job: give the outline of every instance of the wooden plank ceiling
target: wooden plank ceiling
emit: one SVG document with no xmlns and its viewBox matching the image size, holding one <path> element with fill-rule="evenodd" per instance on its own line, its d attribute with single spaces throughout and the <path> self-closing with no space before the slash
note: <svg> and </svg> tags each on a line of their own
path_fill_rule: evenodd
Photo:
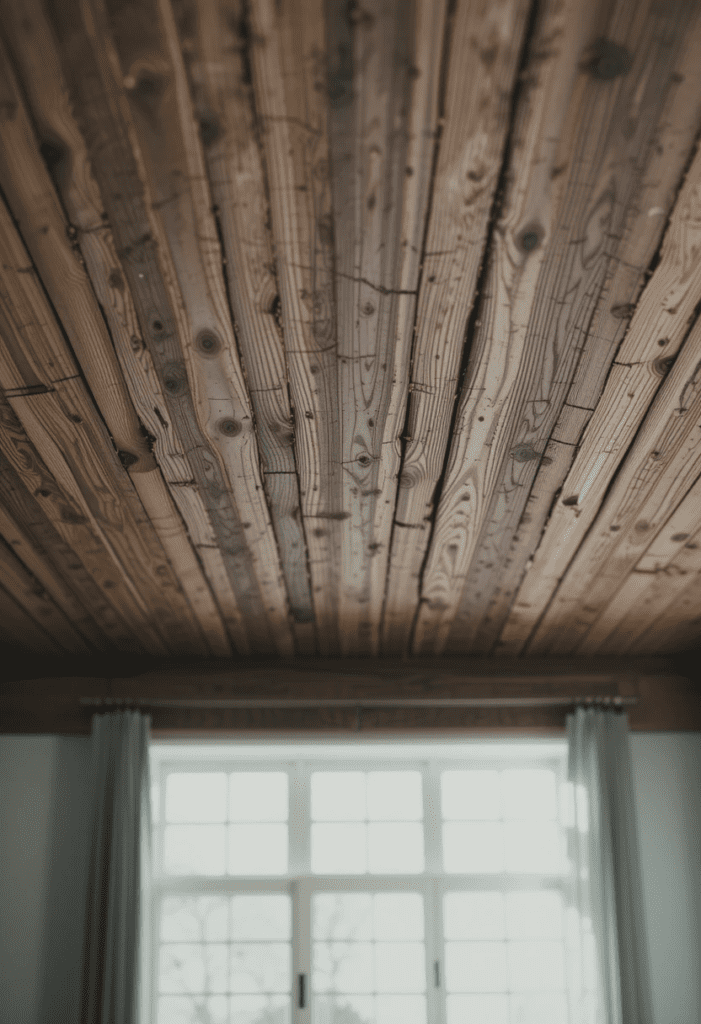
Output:
<svg viewBox="0 0 701 1024">
<path fill-rule="evenodd" d="M 158 656 L 618 655 L 675 652 L 701 640 L 701 320 L 701 2 L 685 0 L 0 0 L 0 388 L 0 640 L 46 654 L 139 653 Z"/>
</svg>

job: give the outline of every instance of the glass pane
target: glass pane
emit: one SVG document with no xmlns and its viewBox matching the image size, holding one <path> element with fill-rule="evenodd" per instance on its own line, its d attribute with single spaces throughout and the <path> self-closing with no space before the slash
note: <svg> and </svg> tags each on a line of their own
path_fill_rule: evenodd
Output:
<svg viewBox="0 0 701 1024">
<path fill-rule="evenodd" d="M 451 873 L 470 872 L 497 873 L 504 871 L 504 840 L 502 823 L 481 822 L 477 823 L 457 822 L 449 822 L 443 825 L 443 854 L 445 871 Z"/>
<path fill-rule="evenodd" d="M 506 980 L 506 944 L 499 942 L 458 942 L 448 941 L 445 946 L 446 952 L 445 970 L 446 976 L 446 988 L 448 992 L 505 992 L 507 987 Z"/>
<path fill-rule="evenodd" d="M 313 873 L 364 873 L 367 868 L 367 827 L 363 824 L 311 824 L 311 864 Z"/>
<path fill-rule="evenodd" d="M 229 873 L 236 875 L 278 875 L 287 873 L 288 863 L 288 824 L 259 823 L 261 824 L 238 824 L 229 826 Z"/>
<path fill-rule="evenodd" d="M 509 974 L 509 987 L 515 992 L 564 990 L 564 957 L 562 945 L 558 942 L 532 941 L 530 942 L 510 942 L 508 950 Z"/>
<path fill-rule="evenodd" d="M 557 818 L 557 791 L 555 774 L 552 770 L 542 769 L 517 769 L 502 772 L 504 817 L 511 818 L 547 820 Z"/>
<path fill-rule="evenodd" d="M 488 995 L 447 995 L 447 1024 L 469 1024 L 474 1021 L 478 1024 L 510 1024 L 509 1011 L 509 1003 L 507 995 Z M 517 1016 L 512 1019 L 522 1024 Z"/>
<path fill-rule="evenodd" d="M 368 828 L 368 848 L 369 870 L 373 873 L 418 873 L 424 870 L 423 829 L 420 824 L 413 822 L 371 823 Z"/>
<path fill-rule="evenodd" d="M 367 805 L 369 820 L 390 821 L 396 820 L 405 821 L 420 820 L 422 816 L 422 777 L 419 771 L 378 771 L 368 773 Z"/>
<path fill-rule="evenodd" d="M 539 995 L 512 995 L 510 1000 L 511 1006 L 511 1019 L 519 1024 L 562 1024 L 568 1020 L 568 1012 L 566 996 L 557 994 L 541 994 Z M 579 1008 L 582 1015 L 580 1020 L 591 1020 L 595 1018 L 586 1012 L 586 1008 L 582 1004 Z"/>
<path fill-rule="evenodd" d="M 172 773 L 167 776 L 165 806 L 166 822 L 224 822 L 226 818 L 226 775 L 222 773 L 202 773 Z"/>
<path fill-rule="evenodd" d="M 424 930 L 423 896 L 415 893 L 384 893 L 373 896 L 373 935 L 376 940 L 423 940 Z"/>
<path fill-rule="evenodd" d="M 551 873 L 555 874 L 562 870 L 562 862 L 561 835 L 555 822 L 505 822 L 505 827 L 507 870 L 513 872 Z"/>
<path fill-rule="evenodd" d="M 375 947 L 375 990 L 379 992 L 410 993 L 424 992 L 426 988 L 424 943 L 408 943 L 376 942 Z"/>
<path fill-rule="evenodd" d="M 231 991 L 236 993 L 289 992 L 291 979 L 291 952 L 289 943 L 236 943 L 231 946 L 231 974 L 230 979 Z"/>
<path fill-rule="evenodd" d="M 371 996 L 364 996 L 335 994 L 333 995 L 316 996 L 313 1001 L 313 1019 L 316 1024 L 375 1024 L 375 998 Z"/>
<path fill-rule="evenodd" d="M 159 991 L 163 993 L 199 993 L 204 994 L 227 992 L 227 976 L 228 946 L 224 944 L 202 944 L 169 943 L 161 945 L 159 953 Z"/>
<path fill-rule="evenodd" d="M 376 1024 L 426 1024 L 426 1001 L 425 996 L 417 995 L 378 995 L 375 1000 L 376 1012 L 375 1020 Z"/>
<path fill-rule="evenodd" d="M 373 944 L 368 942 L 339 943 L 335 942 L 322 943 L 315 942 L 313 948 L 313 987 L 316 992 L 334 991 L 348 993 L 370 993 L 374 990 L 373 966 Z"/>
<path fill-rule="evenodd" d="M 162 905 L 160 927 L 161 941 L 199 942 L 225 941 L 228 937 L 228 908 L 226 899 L 219 897 L 192 897 L 184 896 L 164 898 Z"/>
<path fill-rule="evenodd" d="M 200 1024 L 205 1021 L 209 1024 L 232 1024 L 228 1012 L 228 996 L 203 996 L 161 996 L 158 1001 L 157 1024 Z"/>
<path fill-rule="evenodd" d="M 561 895 L 557 892 L 544 890 L 545 891 L 510 893 L 506 898 L 508 936 L 512 938 L 559 938 L 562 934 L 562 917 L 563 911 Z"/>
<path fill-rule="evenodd" d="M 288 996 L 268 995 L 247 995 L 235 996 L 231 998 L 231 1013 L 226 1024 L 289 1024 L 290 1018 L 290 1001 Z M 197 1024 L 211 1024 L 206 1018 L 198 1018 Z"/>
<path fill-rule="evenodd" d="M 444 933 L 446 939 L 499 939 L 505 937 L 504 896 L 499 892 L 447 893 L 444 898 Z"/>
<path fill-rule="evenodd" d="M 286 772 L 237 772 L 231 774 L 229 809 L 230 821 L 286 821 L 288 817 L 288 777 Z"/>
<path fill-rule="evenodd" d="M 501 817 L 501 802 L 499 772 L 491 770 L 442 771 L 441 780 L 442 814 L 445 819 L 497 819 Z"/>
<path fill-rule="evenodd" d="M 232 938 L 237 939 L 269 940 L 274 939 L 283 940 L 291 938 L 291 901 L 289 896 L 282 894 L 269 895 L 253 894 L 232 897 Z"/>
<path fill-rule="evenodd" d="M 366 819 L 366 777 L 364 772 L 311 772 L 311 816 L 314 821 L 360 821 Z"/>
<path fill-rule="evenodd" d="M 314 895 L 312 906 L 312 936 L 318 940 L 370 940 L 373 936 L 373 897 L 368 894 L 340 894 L 324 893 Z"/>
<path fill-rule="evenodd" d="M 225 841 L 225 825 L 170 825 L 164 829 L 164 869 L 167 874 L 176 875 L 223 875 L 225 871 L 224 845 Z"/>
</svg>

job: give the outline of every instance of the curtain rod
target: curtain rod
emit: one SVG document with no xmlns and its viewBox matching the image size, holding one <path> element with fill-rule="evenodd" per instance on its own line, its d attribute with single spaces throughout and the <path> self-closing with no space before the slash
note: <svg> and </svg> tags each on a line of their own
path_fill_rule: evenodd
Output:
<svg viewBox="0 0 701 1024">
<path fill-rule="evenodd" d="M 293 699 L 182 698 L 80 697 L 79 704 L 86 706 L 118 706 L 127 705 L 160 708 L 263 709 L 297 709 L 312 710 L 320 708 L 372 709 L 377 708 L 422 708 L 525 707 L 587 705 L 623 706 L 637 704 L 638 697 L 610 695 L 562 696 L 488 698 L 374 698 L 360 699 L 346 698 L 313 700 Z"/>
</svg>

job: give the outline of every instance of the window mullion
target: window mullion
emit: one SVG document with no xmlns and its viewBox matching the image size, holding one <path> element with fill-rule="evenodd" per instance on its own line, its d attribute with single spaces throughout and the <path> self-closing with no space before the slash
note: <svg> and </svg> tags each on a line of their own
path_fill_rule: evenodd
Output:
<svg viewBox="0 0 701 1024">
<path fill-rule="evenodd" d="M 307 879 L 299 879 L 292 883 L 291 890 L 293 915 L 292 952 L 291 1007 L 291 1020 L 296 1024 L 310 1024 L 311 1019 L 311 887 Z M 300 995 L 299 982 L 300 976 L 304 976 L 305 1006 L 300 1008 Z"/>
</svg>

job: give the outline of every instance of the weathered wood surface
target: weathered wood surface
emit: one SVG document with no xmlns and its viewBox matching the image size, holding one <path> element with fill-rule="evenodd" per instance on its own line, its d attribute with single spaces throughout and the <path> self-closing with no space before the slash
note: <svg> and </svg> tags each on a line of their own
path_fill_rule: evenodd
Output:
<svg viewBox="0 0 701 1024">
<path fill-rule="evenodd" d="M 701 203 L 701 5 L 694 0 L 494 0 L 367 0 L 363 5 L 327 0 L 0 0 L 0 553 L 6 623 L 0 623 L 0 642 L 36 643 L 46 652 L 139 651 L 153 655 L 280 657 L 466 654 L 670 651 L 700 641 L 698 550 L 701 465 L 698 395 Z"/>
</svg>

